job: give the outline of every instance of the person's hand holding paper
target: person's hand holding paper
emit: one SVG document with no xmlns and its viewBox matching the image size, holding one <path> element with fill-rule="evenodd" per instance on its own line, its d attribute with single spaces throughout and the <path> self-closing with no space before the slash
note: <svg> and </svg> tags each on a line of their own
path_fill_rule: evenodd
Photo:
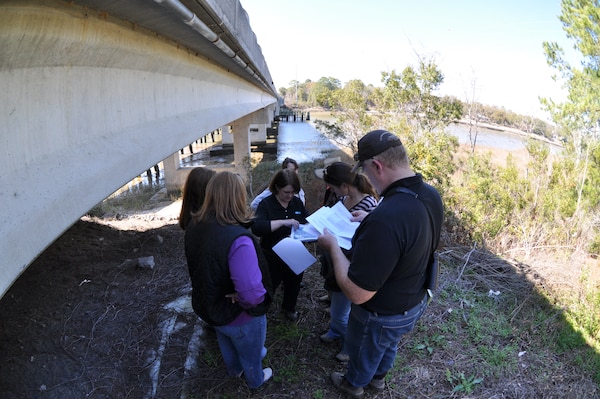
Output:
<svg viewBox="0 0 600 399">
<path fill-rule="evenodd" d="M 334 245 L 338 245 L 337 238 L 337 237 L 332 234 L 328 229 L 324 229 L 323 233 L 320 235 L 317 241 L 320 247 L 329 253 Z"/>
<path fill-rule="evenodd" d="M 351 249 L 351 240 L 356 230 L 360 223 L 351 221 L 352 216 L 342 203 L 338 202 L 332 207 L 322 207 L 311 215 L 307 217 L 307 221 L 320 233 L 323 234 L 325 228 L 329 230 L 332 234 L 336 236 L 338 243 L 343 249 Z"/>
</svg>

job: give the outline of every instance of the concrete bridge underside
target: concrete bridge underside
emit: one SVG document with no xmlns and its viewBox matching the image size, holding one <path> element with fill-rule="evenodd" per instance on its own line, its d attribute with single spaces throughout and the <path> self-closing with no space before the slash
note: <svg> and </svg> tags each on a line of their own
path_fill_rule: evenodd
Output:
<svg viewBox="0 0 600 399">
<path fill-rule="evenodd" d="M 130 6 L 137 4 L 169 19 L 163 34 L 119 18 L 107 11 L 92 9 L 76 2 L 46 1 L 16 1 L 0 3 L 0 111 L 3 119 L 0 128 L 0 147 L 3 153 L 0 162 L 0 297 L 37 256 L 86 212 L 128 181 L 198 138 L 222 126 L 233 125 L 235 161 L 242 173 L 250 150 L 249 125 L 266 124 L 272 120 L 277 99 L 266 70 L 267 83 L 238 68 L 182 43 L 172 31 L 190 29 L 159 2 L 129 0 L 121 2 L 104 2 Z M 247 16 L 237 1 L 227 1 L 230 10 L 204 7 L 228 25 L 228 18 L 243 16 L 243 25 L 248 28 Z M 249 58 L 264 63 L 261 56 L 245 55 Z"/>
</svg>

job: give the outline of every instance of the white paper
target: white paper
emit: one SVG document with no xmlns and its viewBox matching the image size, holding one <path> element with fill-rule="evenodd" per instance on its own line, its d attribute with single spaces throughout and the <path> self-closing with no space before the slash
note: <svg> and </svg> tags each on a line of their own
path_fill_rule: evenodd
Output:
<svg viewBox="0 0 600 399">
<path fill-rule="evenodd" d="M 342 202 L 337 202 L 332 208 L 324 206 L 306 218 L 310 225 L 322 234 L 326 227 L 330 232 L 336 236 L 338 243 L 343 249 L 351 249 L 351 240 L 356 230 L 360 224 L 360 222 L 353 222 L 350 220 L 352 216 L 350 212 L 345 207 Z"/>
<path fill-rule="evenodd" d="M 316 241 L 319 235 L 320 235 L 319 231 L 309 224 L 299 225 L 299 228 L 292 228 L 291 238 L 305 242 Z"/>
<path fill-rule="evenodd" d="M 286 237 L 275 245 L 272 250 L 298 275 L 318 260 L 309 252 L 301 241 Z"/>
</svg>

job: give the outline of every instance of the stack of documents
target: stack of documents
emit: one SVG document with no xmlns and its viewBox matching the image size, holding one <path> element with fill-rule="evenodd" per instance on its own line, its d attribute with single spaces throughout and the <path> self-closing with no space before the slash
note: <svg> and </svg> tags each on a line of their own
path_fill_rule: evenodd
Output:
<svg viewBox="0 0 600 399">
<path fill-rule="evenodd" d="M 351 219 L 352 215 L 341 202 L 337 202 L 333 207 L 322 207 L 306 218 L 312 228 L 322 234 L 325 228 L 335 235 L 341 248 L 349 250 L 351 247 L 351 240 L 360 223 L 361 222 L 352 222 Z"/>
<path fill-rule="evenodd" d="M 303 243 L 304 242 L 317 240 L 318 236 L 326 229 L 336 236 L 338 243 L 340 247 L 349 250 L 351 247 L 351 240 L 360 222 L 350 222 L 352 216 L 342 203 L 338 202 L 332 207 L 322 207 L 306 218 L 309 224 L 302 225 L 297 229 L 293 229 L 291 236 L 282 240 L 273 247 L 274 252 L 298 275 L 314 263 L 316 259 L 306 248 Z"/>
</svg>

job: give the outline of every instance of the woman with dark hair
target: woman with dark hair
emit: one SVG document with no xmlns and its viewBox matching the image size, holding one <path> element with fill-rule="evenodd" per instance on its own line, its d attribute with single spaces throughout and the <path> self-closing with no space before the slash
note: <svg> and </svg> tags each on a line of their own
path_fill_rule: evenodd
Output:
<svg viewBox="0 0 600 399">
<path fill-rule="evenodd" d="M 250 206 L 253 211 L 255 211 L 261 201 L 268 196 L 272 194 L 268 186 L 258 195 L 253 199 Z M 287 169 L 298 173 L 299 166 L 296 160 L 292 159 L 293 158 L 286 157 L 282 163 L 282 169 Z M 302 188 L 296 194 L 301 200 L 304 205 L 305 203 L 305 194 Z"/>
<path fill-rule="evenodd" d="M 216 172 L 210 169 L 202 167 L 198 167 L 191 170 L 187 177 L 184 187 L 182 205 L 179 217 L 179 226 L 184 230 L 185 230 L 192 217 L 192 213 L 199 211 L 204 201 L 206 189 L 208 182 L 216 173 Z"/>
<path fill-rule="evenodd" d="M 246 195 L 246 188 L 241 176 L 230 172 L 222 172 L 215 175 L 208 183 L 204 204 L 200 210 L 192 215 L 192 221 L 187 227 L 185 233 L 185 250 L 192 287 L 192 306 L 196 314 L 215 329 L 220 349 L 229 375 L 239 377 L 243 374 L 250 388 L 256 389 L 272 377 L 272 368 L 262 368 L 262 360 L 266 355 L 265 343 L 267 323 L 266 314 L 272 300 L 271 283 L 267 264 L 257 240 L 247 228 L 251 222 Z"/>
<path fill-rule="evenodd" d="M 284 283 L 284 292 L 282 306 L 282 310 L 286 318 L 291 321 L 297 321 L 298 315 L 296 304 L 302 280 L 303 273 L 296 275 L 289 267 L 271 248 L 284 238 L 290 236 L 292 228 L 296 228 L 301 224 L 305 224 L 308 213 L 301 200 L 295 196 L 301 189 L 299 178 L 295 172 L 288 169 L 282 169 L 275 174 L 269 185 L 269 190 L 273 193 L 260 202 L 256 210 L 252 231 L 261 238 L 260 243 L 267 259 L 272 280 L 273 290 L 275 292 L 280 283 Z"/>
<path fill-rule="evenodd" d="M 352 172 L 352 166 L 343 162 L 335 162 L 327 167 L 323 172 L 323 179 L 350 213 L 357 212 L 367 213 L 373 210 L 377 205 L 378 195 L 366 176 Z M 342 350 L 336 355 L 336 359 L 343 361 L 348 361 L 349 357 L 345 349 L 344 344 L 351 304 L 337 284 L 329 257 L 324 255 L 320 258 L 322 267 L 321 272 L 325 279 L 324 288 L 328 291 L 331 303 L 330 308 L 330 321 L 329 330 L 319 338 L 324 342 L 331 343 L 340 340 L 342 344 Z M 346 257 L 350 260 L 350 251 L 343 250 Z"/>
</svg>

